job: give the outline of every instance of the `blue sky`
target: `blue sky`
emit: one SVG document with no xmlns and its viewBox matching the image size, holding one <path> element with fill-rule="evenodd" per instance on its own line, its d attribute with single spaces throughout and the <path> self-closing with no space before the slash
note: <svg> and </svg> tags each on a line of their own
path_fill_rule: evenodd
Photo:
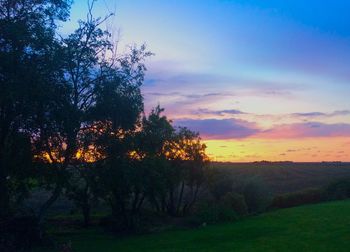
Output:
<svg viewBox="0 0 350 252">
<path fill-rule="evenodd" d="M 350 136 L 350 97 L 350 1 L 280 0 L 259 1 L 249 0 L 166 1 L 154 0 L 97 0 L 95 7 L 95 15 L 102 16 L 115 11 L 117 15 L 108 21 L 108 26 L 118 39 L 121 54 L 127 44 L 146 44 L 155 55 L 148 62 L 148 71 L 143 89 L 147 111 L 160 103 L 175 123 L 182 124 L 201 132 L 204 137 L 230 140 L 253 137 L 249 133 L 259 132 L 255 137 L 272 139 L 271 134 L 261 136 L 262 132 L 278 131 L 279 138 L 291 138 L 281 134 L 280 128 L 308 132 L 313 141 L 320 129 L 325 128 L 319 138 L 328 137 L 338 143 L 340 140 L 334 138 L 340 128 L 344 139 Z M 73 4 L 71 21 L 62 28 L 63 34 L 72 31 L 76 20 L 85 17 L 87 2 L 79 0 Z M 292 141 L 307 141 L 304 134 L 290 134 L 296 138 Z M 317 131 L 307 130 L 310 123 L 319 126 Z M 225 129 L 210 136 L 213 127 Z M 346 153 L 338 159 L 350 160 L 350 153 Z M 226 134 L 233 130 L 235 134 Z"/>
</svg>

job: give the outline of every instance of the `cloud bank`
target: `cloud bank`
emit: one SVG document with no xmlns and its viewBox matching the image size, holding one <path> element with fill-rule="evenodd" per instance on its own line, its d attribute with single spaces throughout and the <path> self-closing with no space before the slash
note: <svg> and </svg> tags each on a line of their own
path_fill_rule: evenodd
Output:
<svg viewBox="0 0 350 252">
<path fill-rule="evenodd" d="M 180 126 L 186 127 L 192 130 L 199 132 L 204 139 L 233 139 L 246 138 L 254 135 L 260 132 L 255 123 L 248 122 L 243 120 L 235 119 L 221 119 L 223 120 L 215 119 L 183 119 L 174 121 L 175 125 Z"/>
<path fill-rule="evenodd" d="M 315 137 L 350 137 L 350 124 L 343 123 L 333 124 L 328 124 L 317 122 L 309 122 L 277 125 L 268 130 L 264 130 L 258 127 L 256 123 L 254 123 L 239 119 L 181 119 L 173 121 L 176 126 L 183 126 L 195 131 L 199 132 L 204 139 L 239 139 L 253 137 L 267 139 L 283 139 Z"/>
</svg>

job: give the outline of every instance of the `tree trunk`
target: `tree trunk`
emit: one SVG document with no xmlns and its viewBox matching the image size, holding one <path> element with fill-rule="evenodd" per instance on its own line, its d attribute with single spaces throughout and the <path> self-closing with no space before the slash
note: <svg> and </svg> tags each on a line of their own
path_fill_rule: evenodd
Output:
<svg viewBox="0 0 350 252">
<path fill-rule="evenodd" d="M 4 218 L 8 216 L 10 213 L 10 200 L 9 189 L 7 183 L 7 176 L 6 165 L 4 164 L 3 157 L 3 146 L 0 146 L 0 218 Z"/>
<path fill-rule="evenodd" d="M 60 196 L 63 189 L 63 187 L 59 184 L 57 184 L 52 194 L 48 200 L 42 205 L 39 211 L 38 216 L 39 223 L 42 223 L 49 209 L 52 205 L 58 198 Z"/>
<path fill-rule="evenodd" d="M 178 199 L 176 210 L 176 211 L 177 216 L 180 212 L 180 209 L 182 201 L 184 190 L 184 188 L 185 184 L 183 180 L 182 183 L 180 193 Z"/>
<path fill-rule="evenodd" d="M 6 177 L 2 176 L 4 175 L 2 173 L 0 176 L 0 219 L 3 218 L 7 218 L 10 213 L 10 199 L 8 190 Z M 3 167 L 0 167 L 0 169 L 3 169 Z M 0 172 L 1 174 L 2 172 L 2 171 Z"/>
<path fill-rule="evenodd" d="M 188 204 L 184 205 L 183 210 L 183 215 L 185 215 L 193 206 L 197 199 L 198 194 L 200 187 L 199 183 L 198 185 L 197 183 L 196 186 L 194 193 L 192 197 L 192 199 Z"/>
<path fill-rule="evenodd" d="M 84 226 L 87 227 L 90 225 L 91 216 L 90 213 L 90 206 L 89 204 L 85 204 L 82 206 L 82 210 L 84 218 Z"/>
</svg>

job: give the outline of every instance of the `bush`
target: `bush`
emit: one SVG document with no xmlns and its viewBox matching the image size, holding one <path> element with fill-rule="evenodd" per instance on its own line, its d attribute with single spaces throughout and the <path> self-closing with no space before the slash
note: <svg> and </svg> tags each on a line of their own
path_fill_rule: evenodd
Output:
<svg viewBox="0 0 350 252">
<path fill-rule="evenodd" d="M 111 232 L 118 234 L 139 234 L 146 233 L 155 228 L 162 225 L 168 221 L 169 217 L 164 213 L 158 213 L 151 211 L 143 211 L 136 214 L 128 213 L 126 217 L 121 215 L 119 216 L 112 215 L 106 216 L 100 219 L 99 225 L 105 229 L 106 231 Z"/>
<path fill-rule="evenodd" d="M 211 224 L 223 222 L 228 222 L 233 221 L 238 219 L 238 215 L 232 208 L 225 206 L 222 202 L 218 203 L 211 202 L 207 202 L 207 203 L 202 204 L 197 210 L 196 214 L 192 220 L 192 222 L 199 224 Z"/>
<path fill-rule="evenodd" d="M 248 214 L 248 208 L 245 201 L 244 196 L 237 193 L 231 192 L 227 193 L 223 196 L 221 200 L 224 205 L 230 209 L 234 210 L 238 215 L 243 216 Z"/>
<path fill-rule="evenodd" d="M 281 195 L 274 198 L 271 205 L 271 208 L 287 208 L 301 205 L 317 203 L 324 201 L 325 197 L 324 196 L 324 190 L 320 189 L 307 189 L 302 191 Z"/>
<path fill-rule="evenodd" d="M 231 207 L 240 215 L 243 215 L 247 213 L 252 214 L 259 213 L 264 211 L 270 206 L 272 199 L 272 194 L 270 189 L 264 181 L 260 177 L 254 176 L 246 177 L 248 176 L 240 176 L 238 177 L 228 176 L 226 172 L 216 171 L 218 172 L 214 172 L 210 178 L 208 186 L 211 197 L 211 200 L 215 201 L 220 202 L 230 199 L 235 202 Z"/>
<path fill-rule="evenodd" d="M 350 198 L 350 179 L 342 179 L 331 183 L 324 188 L 318 189 L 307 189 L 302 191 L 291 193 L 286 194 L 275 197 L 271 205 L 272 208 L 285 208 L 297 206 L 301 205 L 317 203 L 329 200 L 341 200 L 345 199 Z"/>
<path fill-rule="evenodd" d="M 138 232 L 141 226 L 139 222 L 140 222 L 138 216 L 115 216 L 111 215 L 103 218 L 100 221 L 100 225 L 108 231 L 110 232 L 119 233 L 131 233 Z"/>
<path fill-rule="evenodd" d="M 17 217 L 5 220 L 0 220 L 0 251 L 26 251 L 30 250 L 33 246 L 38 245 L 42 242 L 42 237 L 37 218 L 30 216 L 20 216 L 22 217 Z"/>
<path fill-rule="evenodd" d="M 325 189 L 325 195 L 328 201 L 329 200 L 340 200 L 350 198 L 350 179 L 348 178 L 346 179 L 342 179 L 334 182 L 328 185 Z"/>
<path fill-rule="evenodd" d="M 210 194 L 214 200 L 220 200 L 220 198 L 230 192 L 234 192 L 233 191 L 234 178 L 231 176 L 229 176 L 224 172 L 216 170 L 211 170 L 211 174 L 209 174 L 208 183 L 208 187 Z"/>
<path fill-rule="evenodd" d="M 255 213 L 259 213 L 264 211 L 270 206 L 272 199 L 272 195 L 271 191 L 264 181 L 259 177 L 251 177 L 249 178 L 241 179 L 236 185 L 234 190 L 243 196 L 245 200 L 246 206 L 247 204 L 248 213 L 254 214 Z"/>
</svg>

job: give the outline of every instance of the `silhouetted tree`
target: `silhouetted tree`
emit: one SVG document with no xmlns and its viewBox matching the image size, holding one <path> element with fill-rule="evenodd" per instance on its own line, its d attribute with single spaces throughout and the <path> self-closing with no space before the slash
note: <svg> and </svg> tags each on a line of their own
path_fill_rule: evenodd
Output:
<svg viewBox="0 0 350 252">
<path fill-rule="evenodd" d="M 205 169 L 208 158 L 205 154 L 205 147 L 198 134 L 187 129 L 173 127 L 171 121 L 162 115 L 163 110 L 158 106 L 147 116 L 143 116 L 143 99 L 140 88 L 143 83 L 146 69 L 143 61 L 151 55 L 144 46 L 131 46 L 127 54 L 119 55 L 108 31 L 102 30 L 101 26 L 111 14 L 103 18 L 93 18 L 92 11 L 95 1 L 90 2 L 86 21 L 78 21 L 78 28 L 65 38 L 57 34 L 57 21 L 67 21 L 71 2 L 67 0 L 0 0 L 0 218 L 9 217 L 12 208 L 27 195 L 32 185 L 46 190 L 49 196 L 36 213 L 40 224 L 50 207 L 64 193 L 83 211 L 85 225 L 89 224 L 92 205 L 102 198 L 110 204 L 114 217 L 120 220 L 121 227 L 129 228 L 135 225 L 144 202 L 148 201 L 153 208 L 174 216 L 185 215 L 191 208 L 196 200 L 205 175 Z"/>
<path fill-rule="evenodd" d="M 167 117 L 160 114 L 165 110 L 158 107 L 151 111 L 148 117 L 144 116 L 142 120 L 142 130 L 136 135 L 136 153 L 138 157 L 147 171 L 147 176 L 144 177 L 145 188 L 144 189 L 148 199 L 153 206 L 159 211 L 165 211 L 165 203 L 164 201 L 166 193 L 166 186 L 167 188 L 165 177 L 170 164 L 167 159 L 164 152 L 164 147 L 167 142 L 171 141 L 175 131 Z"/>
<path fill-rule="evenodd" d="M 49 90 L 50 83 L 57 78 L 57 71 L 53 70 L 55 64 L 53 50 L 57 45 L 55 37 L 56 21 L 64 21 L 68 17 L 69 1 L 65 0 L 40 0 L 36 1 L 24 0 L 1 0 L 0 5 L 0 192 L 0 217 L 9 214 L 13 197 L 20 192 L 25 192 L 28 185 L 28 174 L 26 174 L 31 166 L 32 155 L 30 146 L 33 135 L 37 133 L 36 127 L 37 111 L 43 100 L 47 99 L 47 95 L 43 90 Z"/>
<path fill-rule="evenodd" d="M 166 176 L 168 180 L 168 187 L 167 208 L 169 214 L 178 216 L 180 215 L 184 215 L 190 211 L 197 199 L 199 191 L 205 180 L 206 172 L 206 166 L 209 160 L 205 152 L 206 145 L 202 143 L 198 133 L 192 131 L 186 128 L 179 127 L 176 132 L 173 140 L 166 145 L 165 150 L 165 154 L 171 165 L 171 168 Z"/>
<path fill-rule="evenodd" d="M 90 225 L 91 217 L 91 211 L 93 207 L 98 205 L 101 194 L 100 190 L 102 186 L 100 185 L 99 172 L 96 170 L 100 168 L 94 163 L 86 163 L 80 166 L 76 166 L 69 179 L 66 188 L 66 196 L 73 201 L 76 207 L 80 209 L 84 219 L 84 226 L 86 227 Z"/>
<path fill-rule="evenodd" d="M 64 91 L 59 93 L 62 97 L 58 106 L 53 106 L 53 110 L 42 125 L 38 139 L 41 153 L 37 154 L 47 160 L 54 171 L 55 179 L 51 179 L 52 183 L 52 195 L 39 211 L 39 218 L 43 217 L 49 208 L 57 199 L 65 186 L 70 168 L 80 165 L 88 160 L 80 158 L 79 153 L 84 153 L 92 148 L 102 157 L 106 155 L 106 151 L 113 145 L 118 144 L 118 139 L 125 131 L 133 128 L 143 108 L 142 98 L 140 90 L 145 69 L 143 62 L 144 58 L 150 55 L 143 46 L 139 49 L 132 47 L 129 54 L 120 57 L 116 53 L 116 49 L 112 42 L 110 33 L 99 28 L 102 23 L 108 18 L 94 18 L 91 13 L 94 1 L 90 6 L 86 21 L 79 21 L 79 27 L 75 32 L 61 41 L 61 46 L 59 50 L 62 56 L 62 67 L 64 75 L 63 86 Z"/>
<path fill-rule="evenodd" d="M 137 155 L 145 167 L 147 167 L 147 176 L 144 178 L 145 182 L 145 192 L 151 204 L 159 211 L 167 212 L 168 214 L 176 216 L 185 214 L 191 209 L 197 198 L 199 190 L 204 180 L 205 173 L 205 169 L 208 158 L 205 153 L 206 146 L 202 143 L 198 133 L 193 132 L 185 128 L 174 128 L 166 117 L 161 115 L 164 110 L 158 107 L 151 112 L 148 117 L 144 117 L 142 123 L 142 129 L 139 133 Z"/>
</svg>

